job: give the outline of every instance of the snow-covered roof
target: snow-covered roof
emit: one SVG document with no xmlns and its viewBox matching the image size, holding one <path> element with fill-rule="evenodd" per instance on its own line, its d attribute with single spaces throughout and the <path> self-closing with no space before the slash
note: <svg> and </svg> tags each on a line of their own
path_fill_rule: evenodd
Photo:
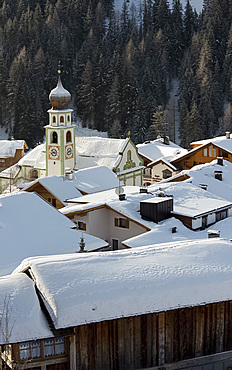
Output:
<svg viewBox="0 0 232 370">
<path fill-rule="evenodd" d="M 81 191 L 88 194 L 98 192 L 107 189 L 115 188 L 120 184 L 115 174 L 108 168 L 104 166 L 98 166 L 77 171 L 73 173 L 73 178 L 70 180 L 63 176 L 51 176 L 40 178 L 34 181 L 29 183 L 24 186 L 23 190 L 27 190 L 32 187 L 36 184 L 39 183 L 45 187 L 49 191 L 57 197 L 61 202 L 65 204 L 65 200 L 69 198 L 74 198 L 82 196 Z"/>
<path fill-rule="evenodd" d="M 14 343 L 43 338 L 53 337 L 54 336 L 48 326 L 41 309 L 38 298 L 36 294 L 33 281 L 25 274 L 21 273 L 0 277 L 0 316 L 2 320 L 0 334 L 0 344 Z"/>
<path fill-rule="evenodd" d="M 100 206 L 106 205 L 118 212 L 143 225 L 151 229 L 154 227 L 155 223 L 146 221 L 142 219 L 139 211 L 140 209 L 140 202 L 144 200 L 151 200 L 155 196 L 159 196 L 161 187 L 166 196 L 173 196 L 173 213 L 192 217 L 196 217 L 206 213 L 209 213 L 217 209 L 232 207 L 232 203 L 201 188 L 190 183 L 182 182 L 180 183 L 166 183 L 149 186 L 149 192 L 144 194 L 139 192 L 139 187 L 131 186 L 127 186 L 123 187 L 127 199 L 123 201 L 119 201 L 117 195 L 114 190 L 99 192 L 96 197 L 95 195 L 86 195 L 80 198 L 72 199 L 68 199 L 69 206 L 60 209 L 60 212 L 66 215 L 82 211 L 87 211 Z M 75 205 L 71 205 L 71 203 L 76 203 Z"/>
<path fill-rule="evenodd" d="M 81 234 L 79 231 L 72 229 L 76 225 L 66 217 L 65 217 L 52 206 L 34 193 L 21 192 L 9 195 L 0 195 L 0 250 L 1 254 L 0 263 L 0 275 L 8 274 L 25 258 L 31 256 L 52 254 L 59 253 L 71 253 L 79 250 L 79 245 Z M 107 245 L 106 242 L 98 238 L 85 234 L 86 250 L 95 250 Z"/>
<path fill-rule="evenodd" d="M 23 140 L 0 140 L 0 158 L 6 158 L 11 157 L 12 159 L 15 155 L 16 150 L 23 150 L 24 148 L 25 141 Z"/>
<path fill-rule="evenodd" d="M 216 137 L 208 139 L 199 140 L 191 143 L 191 145 L 204 145 L 210 143 L 214 143 L 222 147 L 229 148 L 230 152 L 232 148 L 232 143 L 231 138 L 232 140 L 232 134 L 230 134 L 230 138 L 228 138 L 227 140 L 226 135 Z"/>
<path fill-rule="evenodd" d="M 20 167 L 17 163 L 15 164 L 14 165 L 7 168 L 0 172 L 0 178 L 7 179 L 15 179 L 19 173 L 21 168 Z"/>
<path fill-rule="evenodd" d="M 29 166 L 38 169 L 46 169 L 46 148 L 45 144 L 39 144 L 33 149 L 28 152 L 24 157 L 19 160 L 18 164 L 21 166 Z"/>
<path fill-rule="evenodd" d="M 173 199 L 174 205 L 173 214 L 177 214 L 184 215 L 190 217 L 197 217 L 211 212 L 217 209 L 221 209 L 225 208 L 232 207 L 232 203 L 226 200 L 221 197 L 215 195 L 208 191 L 203 190 L 203 189 L 188 182 L 182 182 L 178 183 L 172 182 L 174 183 L 167 183 L 159 184 L 159 187 L 168 195 L 173 195 Z M 157 186 L 152 185 L 148 188 L 154 195 L 157 190 Z"/>
<path fill-rule="evenodd" d="M 153 198 L 155 197 L 152 194 L 140 193 L 140 188 L 137 186 L 124 186 L 123 190 L 126 195 L 126 200 L 120 201 L 115 189 L 113 189 L 93 194 L 86 195 L 80 198 L 72 199 L 68 199 L 69 205 L 58 210 L 65 215 L 71 214 L 77 212 L 88 211 L 101 206 L 107 206 L 113 210 L 124 215 L 134 221 L 139 223 L 144 226 L 148 229 L 152 228 L 153 222 L 143 220 L 141 217 L 139 212 L 140 208 L 140 201 Z M 76 205 L 72 205 L 73 202 Z"/>
<path fill-rule="evenodd" d="M 156 161 L 161 158 L 168 160 L 166 161 L 170 161 L 172 160 L 178 155 L 187 153 L 187 150 L 170 141 L 168 145 L 163 143 L 163 139 L 157 139 L 152 141 L 143 143 L 144 144 L 138 144 L 137 146 L 139 154 L 147 158 L 152 162 Z"/>
<path fill-rule="evenodd" d="M 185 175 L 187 179 L 186 182 L 190 182 L 197 186 L 203 185 L 207 185 L 207 190 L 212 193 L 220 197 L 221 196 L 228 201 L 232 202 L 232 186 L 231 182 L 232 170 L 232 163 L 223 159 L 223 166 L 217 164 L 217 160 L 213 160 L 212 162 L 194 166 L 189 170 L 183 170 L 173 177 L 162 181 L 166 182 L 167 181 L 178 180 L 178 178 Z M 222 182 L 215 178 L 214 171 L 222 171 Z M 162 186 L 162 183 L 159 184 Z"/>
<path fill-rule="evenodd" d="M 16 271 L 23 271 L 30 267 L 37 286 L 41 292 L 47 308 L 53 320 L 56 329 L 69 327 L 107 320 L 169 310 L 184 307 L 195 306 L 203 304 L 224 301 L 232 299 L 232 245 L 230 241 L 219 238 L 179 242 L 141 248 L 103 253 L 96 253 L 77 255 L 51 256 L 34 258 L 30 258 L 22 262 Z"/>
<path fill-rule="evenodd" d="M 63 176 L 49 176 L 47 177 L 40 178 L 36 180 L 25 185 L 23 189 L 25 191 L 29 189 L 35 185 L 39 183 L 40 184 L 55 196 L 61 203 L 65 204 L 65 200 L 70 197 L 78 197 L 83 195 L 77 190 L 75 186 L 75 182 L 73 180 L 69 180 Z"/>
<path fill-rule="evenodd" d="M 108 167 L 104 166 L 100 166 L 96 167 L 92 167 L 83 169 L 73 173 L 74 181 L 76 187 L 81 191 L 88 194 L 114 188 L 119 185 L 119 181 L 117 177 Z"/>
<path fill-rule="evenodd" d="M 118 159 L 123 151 L 129 140 L 130 139 L 114 139 L 92 136 L 94 137 L 76 137 L 76 149 L 77 153 L 76 168 L 81 169 L 89 167 L 100 166 L 105 166 L 111 169 L 111 170 L 117 165 Z"/>
</svg>

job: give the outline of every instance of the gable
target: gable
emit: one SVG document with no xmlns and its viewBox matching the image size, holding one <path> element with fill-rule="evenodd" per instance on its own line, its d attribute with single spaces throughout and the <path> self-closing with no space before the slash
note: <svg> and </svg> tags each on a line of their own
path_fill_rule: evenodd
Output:
<svg viewBox="0 0 232 370">
<path fill-rule="evenodd" d="M 116 162 L 116 172 L 119 172 L 130 169 L 140 166 L 143 166 L 144 162 L 142 158 L 139 156 L 137 147 L 133 144 L 131 140 L 128 140 L 128 141 L 120 154 L 120 158 L 119 159 L 117 164 Z"/>
</svg>

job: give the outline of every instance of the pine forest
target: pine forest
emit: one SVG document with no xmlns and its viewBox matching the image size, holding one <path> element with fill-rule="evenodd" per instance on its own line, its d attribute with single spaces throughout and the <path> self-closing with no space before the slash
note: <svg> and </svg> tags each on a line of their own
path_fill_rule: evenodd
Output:
<svg viewBox="0 0 232 370">
<path fill-rule="evenodd" d="M 31 148 L 44 139 L 44 127 L 48 122 L 47 111 L 50 107 L 48 97 L 50 90 L 56 86 L 58 63 L 61 63 L 63 85 L 71 92 L 75 118 L 81 121 L 83 126 L 101 131 L 107 131 L 110 137 L 119 138 L 126 137 L 129 130 L 132 140 L 136 143 L 154 139 L 159 135 L 167 135 L 175 141 L 177 128 L 180 145 L 187 148 L 192 141 L 218 135 L 232 130 L 232 0 L 204 0 L 202 13 L 197 14 L 187 0 L 183 8 L 179 0 L 174 0 L 171 6 L 167 0 L 141 0 L 139 8 L 124 0 L 121 11 L 114 11 L 114 0 L 0 0 L 0 124 L 5 130 L 9 138 L 24 139 Z M 170 98 L 175 83 L 178 87 L 173 99 Z M 176 128 L 176 116 L 180 122 Z"/>
</svg>

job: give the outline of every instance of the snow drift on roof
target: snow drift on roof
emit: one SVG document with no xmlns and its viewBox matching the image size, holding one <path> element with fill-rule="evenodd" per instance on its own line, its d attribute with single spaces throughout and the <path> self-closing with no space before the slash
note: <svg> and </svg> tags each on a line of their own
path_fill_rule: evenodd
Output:
<svg viewBox="0 0 232 370">
<path fill-rule="evenodd" d="M 0 158 L 14 157 L 15 155 L 16 150 L 23 150 L 24 148 L 24 140 L 0 140 Z"/>
<path fill-rule="evenodd" d="M 15 274 L 8 276 L 0 277 L 0 294 L 1 298 L 0 303 L 0 318 L 2 313 L 3 314 L 0 333 L 0 344 L 14 343 L 42 338 L 53 337 L 53 335 L 49 328 L 43 315 L 41 309 L 38 298 L 35 291 L 33 281 L 28 278 L 25 274 Z"/>
<path fill-rule="evenodd" d="M 28 259 L 22 262 L 17 271 L 24 270 L 30 266 L 36 283 L 43 295 L 48 309 L 57 329 L 118 318 L 168 310 L 187 306 L 191 306 L 228 300 L 232 298 L 232 243 L 222 239 L 206 239 L 202 240 L 189 241 L 158 245 L 147 248 L 140 248 L 114 252 L 100 253 L 95 253 L 80 255 L 51 256 Z"/>
</svg>

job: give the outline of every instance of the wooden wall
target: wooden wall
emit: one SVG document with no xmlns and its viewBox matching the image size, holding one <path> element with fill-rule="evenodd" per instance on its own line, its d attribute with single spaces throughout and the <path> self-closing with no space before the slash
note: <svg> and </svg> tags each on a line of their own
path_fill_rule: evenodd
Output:
<svg viewBox="0 0 232 370">
<path fill-rule="evenodd" d="M 171 363 L 201 356 L 204 356 L 232 349 L 232 337 L 231 333 L 232 325 L 232 301 L 218 303 L 163 312 L 155 314 L 150 314 L 133 317 L 125 318 L 80 326 L 75 328 L 76 341 L 77 345 L 77 369 L 115 370 L 125 370 L 146 368 L 154 366 L 161 366 L 167 363 Z"/>
</svg>

